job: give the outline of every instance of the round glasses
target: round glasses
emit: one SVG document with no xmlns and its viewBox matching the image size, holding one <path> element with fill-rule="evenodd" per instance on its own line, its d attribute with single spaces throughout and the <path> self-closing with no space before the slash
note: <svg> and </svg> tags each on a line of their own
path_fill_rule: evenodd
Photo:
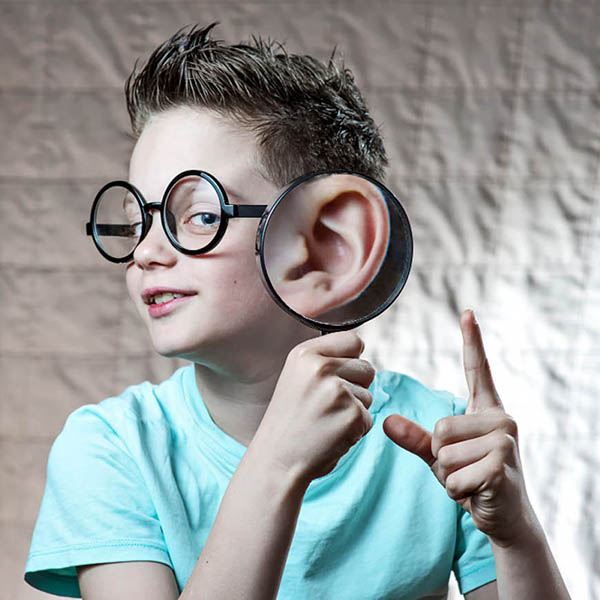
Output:
<svg viewBox="0 0 600 600">
<path fill-rule="evenodd" d="M 86 233 L 92 236 L 97 249 L 109 261 L 119 263 L 131 261 L 136 247 L 148 233 L 152 224 L 152 210 L 159 210 L 164 231 L 171 244 L 182 253 L 192 255 L 206 253 L 217 245 L 225 233 L 229 218 L 257 218 L 262 216 L 268 205 L 233 205 L 229 203 L 226 193 L 219 181 L 207 172 L 196 170 L 187 170 L 174 177 L 166 188 L 161 202 L 146 203 L 140 191 L 131 183 L 124 181 L 113 181 L 103 186 L 96 196 L 92 205 L 90 220 L 86 225 Z"/>
</svg>

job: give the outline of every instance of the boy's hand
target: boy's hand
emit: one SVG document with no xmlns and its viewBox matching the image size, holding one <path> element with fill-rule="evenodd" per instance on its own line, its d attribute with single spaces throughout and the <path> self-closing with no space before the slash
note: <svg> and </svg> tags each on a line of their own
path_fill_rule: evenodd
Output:
<svg viewBox="0 0 600 600">
<path fill-rule="evenodd" d="M 345 453 L 371 429 L 372 418 L 368 411 L 372 398 L 368 388 L 374 378 L 375 370 L 367 361 L 359 359 L 365 345 L 355 332 L 341 331 L 308 340 L 292 349 L 286 360 L 269 405 L 252 442 L 253 450 L 262 452 L 273 467 L 293 474 L 306 485 L 315 478 L 329 473 Z"/>
<path fill-rule="evenodd" d="M 498 544 L 507 545 L 518 539 L 527 523 L 532 510 L 526 493 L 519 455 L 516 423 L 505 411 L 495 388 L 483 345 L 480 329 L 472 311 L 465 311 L 461 318 L 464 365 L 470 396 L 465 415 L 446 417 L 437 422 L 432 434 L 413 422 L 399 415 L 392 415 L 384 421 L 384 431 L 394 442 L 427 462 L 447 493 L 470 513 L 476 526 Z"/>
</svg>

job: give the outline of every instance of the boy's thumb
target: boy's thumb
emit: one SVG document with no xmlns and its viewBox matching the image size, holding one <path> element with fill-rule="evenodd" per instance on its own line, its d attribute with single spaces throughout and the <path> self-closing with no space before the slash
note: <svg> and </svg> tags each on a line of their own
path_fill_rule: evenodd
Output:
<svg viewBox="0 0 600 600">
<path fill-rule="evenodd" d="M 385 419 L 383 425 L 383 429 L 386 435 L 394 442 L 401 447 L 418 456 L 430 466 L 435 462 L 435 458 L 432 453 L 431 448 L 431 443 L 432 437 L 431 433 L 412 421 L 398 414 L 394 414 Z"/>
</svg>

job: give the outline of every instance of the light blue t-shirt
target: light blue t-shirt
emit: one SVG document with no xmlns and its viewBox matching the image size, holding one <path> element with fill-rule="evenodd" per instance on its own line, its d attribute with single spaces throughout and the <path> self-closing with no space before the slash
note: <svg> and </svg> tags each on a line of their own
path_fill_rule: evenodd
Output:
<svg viewBox="0 0 600 600">
<path fill-rule="evenodd" d="M 159 386 L 147 382 L 128 388 L 122 395 L 77 408 L 68 418 L 49 455 L 46 486 L 27 559 L 25 579 L 32 586 L 57 595 L 79 597 L 75 565 L 129 561 L 157 561 L 172 567 L 181 592 L 190 576 L 211 529 L 224 492 L 246 448 L 218 428 L 209 415 L 196 386 L 193 365 L 181 368 Z M 280 587 L 279 599 L 401 600 L 443 593 L 453 569 L 463 594 L 496 578 L 493 556 L 487 537 L 476 529 L 469 514 L 450 498 L 423 461 L 395 445 L 382 431 L 382 422 L 389 414 L 400 413 L 431 430 L 439 418 L 464 412 L 466 404 L 446 392 L 433 392 L 408 376 L 381 370 L 371 384 L 373 427 L 340 461 L 331 473 L 312 482 L 306 492 Z"/>
</svg>

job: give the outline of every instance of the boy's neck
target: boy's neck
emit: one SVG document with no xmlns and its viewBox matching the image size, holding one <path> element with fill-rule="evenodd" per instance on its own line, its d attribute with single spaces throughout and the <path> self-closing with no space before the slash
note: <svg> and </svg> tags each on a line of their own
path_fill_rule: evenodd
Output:
<svg viewBox="0 0 600 600">
<path fill-rule="evenodd" d="M 219 373 L 214 370 L 195 362 L 195 379 L 200 394 L 212 419 L 218 427 L 231 437 L 245 446 L 248 446 L 260 424 L 270 401 L 286 358 L 284 355 L 280 362 L 276 362 L 262 373 L 256 374 L 251 378 L 239 375 L 235 376 Z"/>
</svg>

